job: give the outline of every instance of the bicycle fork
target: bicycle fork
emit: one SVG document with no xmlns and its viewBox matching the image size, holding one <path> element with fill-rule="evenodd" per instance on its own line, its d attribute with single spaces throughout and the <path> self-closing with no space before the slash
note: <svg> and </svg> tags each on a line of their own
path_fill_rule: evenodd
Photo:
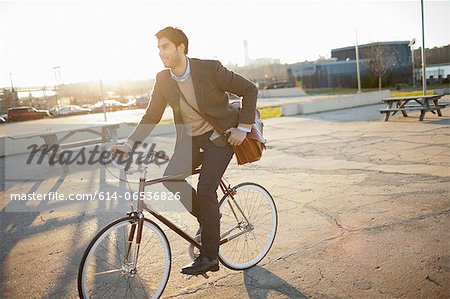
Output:
<svg viewBox="0 0 450 299">
<path fill-rule="evenodd" d="M 137 263 L 142 236 L 142 232 L 144 223 L 144 216 L 142 212 L 135 215 L 136 212 L 129 213 L 134 221 L 131 226 L 128 237 L 128 245 L 123 266 L 122 269 L 124 273 L 128 273 L 134 276 L 137 272 Z M 133 244 L 135 242 L 136 246 L 133 248 Z"/>
<path fill-rule="evenodd" d="M 127 251 L 125 257 L 124 265 L 129 265 L 123 269 L 132 275 L 135 275 L 137 272 L 137 263 L 141 242 L 142 238 L 142 234 L 144 222 L 144 216 L 142 206 L 142 198 L 138 198 L 138 211 L 133 211 L 128 214 L 132 219 L 132 223 L 128 237 L 128 246 Z M 140 183 L 139 188 L 139 196 L 143 194 L 145 179 L 145 168 L 141 173 Z M 133 249 L 134 238 L 136 246 Z M 137 231 L 135 230 L 137 225 Z M 131 257 L 131 263 L 129 262 Z"/>
</svg>

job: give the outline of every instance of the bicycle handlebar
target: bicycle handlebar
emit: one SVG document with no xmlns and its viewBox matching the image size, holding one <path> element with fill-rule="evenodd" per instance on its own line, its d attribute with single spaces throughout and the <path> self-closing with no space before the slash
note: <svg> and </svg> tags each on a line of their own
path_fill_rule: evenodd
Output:
<svg viewBox="0 0 450 299">
<path fill-rule="evenodd" d="M 125 161 L 131 157 L 129 157 L 121 162 L 120 162 L 116 159 L 112 159 L 111 164 L 112 162 L 112 165 L 121 170 L 125 170 L 127 174 L 132 174 L 141 171 L 142 167 L 146 167 L 145 165 L 143 166 L 142 163 L 126 163 Z M 162 152 L 149 151 L 146 155 L 146 158 L 153 157 L 167 161 L 171 158 Z M 124 153 L 121 151 L 116 149 L 117 153 L 118 152 Z M 119 155 L 119 157 L 124 157 L 121 155 Z M 127 166 L 130 166 L 127 170 Z M 112 152 L 111 148 L 110 151 Z M 153 161 L 153 159 L 150 160 Z"/>
</svg>

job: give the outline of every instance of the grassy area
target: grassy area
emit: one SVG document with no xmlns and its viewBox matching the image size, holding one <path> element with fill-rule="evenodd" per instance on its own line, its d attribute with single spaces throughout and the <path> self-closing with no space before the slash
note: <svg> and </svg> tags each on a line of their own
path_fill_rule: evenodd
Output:
<svg viewBox="0 0 450 299">
<path fill-rule="evenodd" d="M 330 95 L 351 94 L 355 94 L 358 90 L 355 88 L 319 88 L 317 89 L 305 89 L 304 91 L 309 95 Z M 385 87 L 381 89 L 384 90 L 388 89 L 391 90 L 393 94 L 396 93 L 400 94 L 400 93 L 408 93 L 405 95 L 418 95 L 422 94 L 422 86 L 402 85 L 400 90 L 397 91 L 395 86 Z M 449 84 L 433 84 L 426 87 L 428 91 L 436 89 L 440 89 L 449 88 Z M 367 92 L 378 91 L 378 88 L 363 88 L 361 92 Z M 404 96 L 403 94 L 397 96 Z"/>
<path fill-rule="evenodd" d="M 320 88 L 316 89 L 305 89 L 304 91 L 309 95 L 330 95 L 349 94 L 353 94 L 357 93 L 357 89 L 355 88 Z M 365 92 L 378 91 L 378 88 L 366 88 L 362 89 L 362 92 Z M 385 89 L 387 88 L 382 88 Z"/>
<path fill-rule="evenodd" d="M 392 90 L 391 95 L 393 97 L 413 96 L 422 95 L 423 93 L 422 86 L 417 86 L 413 87 L 412 85 L 406 85 L 408 86 L 404 86 L 399 90 Z M 435 94 L 437 89 L 441 89 L 450 88 L 449 84 L 433 84 L 427 86 L 427 90 L 426 94 L 429 95 Z"/>
<path fill-rule="evenodd" d="M 410 85 L 402 85 L 400 90 L 398 91 L 401 92 L 406 92 L 417 91 L 421 92 L 422 90 L 422 85 L 418 85 L 414 86 Z M 449 88 L 450 86 L 449 84 L 430 84 L 432 85 L 427 85 L 427 90 Z M 395 87 L 391 87 L 391 90 L 395 91 Z"/>
</svg>

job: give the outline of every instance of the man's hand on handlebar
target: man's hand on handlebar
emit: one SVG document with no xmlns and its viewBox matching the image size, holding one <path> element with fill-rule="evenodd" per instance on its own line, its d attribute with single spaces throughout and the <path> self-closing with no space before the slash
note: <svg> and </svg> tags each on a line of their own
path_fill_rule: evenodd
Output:
<svg viewBox="0 0 450 299">
<path fill-rule="evenodd" d="M 125 145 L 121 144 L 115 144 L 110 147 L 110 150 L 113 155 L 120 155 L 122 151 L 123 153 L 123 159 L 128 159 L 129 152 L 131 151 L 129 147 Z"/>
</svg>

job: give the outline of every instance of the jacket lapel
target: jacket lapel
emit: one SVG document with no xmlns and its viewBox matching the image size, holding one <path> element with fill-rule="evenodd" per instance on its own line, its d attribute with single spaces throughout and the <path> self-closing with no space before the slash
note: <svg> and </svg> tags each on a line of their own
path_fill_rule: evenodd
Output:
<svg viewBox="0 0 450 299">
<path fill-rule="evenodd" d="M 179 103 L 181 95 L 181 92 L 176 81 L 171 77 L 169 70 L 167 70 L 167 79 L 169 90 L 172 94 L 172 95 L 175 99 L 175 103 Z"/>
<path fill-rule="evenodd" d="M 197 103 L 201 112 L 204 112 L 204 102 L 203 85 L 201 79 L 201 71 L 200 66 L 197 60 L 193 59 L 189 59 L 190 62 L 191 74 L 192 79 Z"/>
</svg>

